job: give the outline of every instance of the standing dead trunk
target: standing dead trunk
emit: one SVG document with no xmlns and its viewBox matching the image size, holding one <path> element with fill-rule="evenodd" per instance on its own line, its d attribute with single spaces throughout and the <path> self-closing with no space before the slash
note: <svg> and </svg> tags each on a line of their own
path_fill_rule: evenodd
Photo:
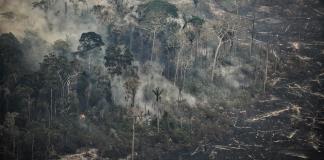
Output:
<svg viewBox="0 0 324 160">
<path fill-rule="evenodd" d="M 153 34 L 153 38 L 152 47 L 151 60 L 152 62 L 153 60 L 153 56 L 155 56 L 155 43 L 156 33 L 156 29 L 154 29 Z"/>
<path fill-rule="evenodd" d="M 32 120 L 31 119 L 31 99 L 29 95 L 28 97 L 28 121 Z"/>
<path fill-rule="evenodd" d="M 134 151 L 135 143 L 134 145 L 135 141 L 135 116 L 133 116 L 133 120 L 132 129 L 133 133 L 132 131 L 132 150 L 131 159 L 134 160 Z"/>
<path fill-rule="evenodd" d="M 183 68 L 183 74 L 182 83 L 182 87 L 184 87 L 186 80 L 186 72 L 188 68 Z"/>
<path fill-rule="evenodd" d="M 174 85 L 176 85 L 177 78 L 179 73 L 178 74 L 179 70 L 179 66 L 181 54 L 183 48 L 183 44 L 181 42 L 181 47 L 177 55 L 176 68 L 175 76 L 174 81 Z"/>
<path fill-rule="evenodd" d="M 199 37 L 198 35 L 196 42 L 196 52 L 194 56 L 194 61 L 196 58 L 197 56 L 198 58 L 199 46 Z"/>
<path fill-rule="evenodd" d="M 16 150 L 16 140 L 15 135 L 13 135 L 12 148 L 13 146 L 12 151 L 14 154 Z"/>
<path fill-rule="evenodd" d="M 168 131 L 170 130 L 169 117 L 168 113 L 166 116 L 167 123 L 167 127 Z"/>
<path fill-rule="evenodd" d="M 160 119 L 159 121 L 160 117 L 160 114 L 158 110 L 157 119 L 157 130 L 159 134 L 160 130 Z"/>
<path fill-rule="evenodd" d="M 51 148 L 51 133 L 49 132 L 47 133 L 47 136 L 48 136 L 48 146 L 47 146 L 47 151 L 50 151 Z M 50 159 L 47 157 L 47 159 Z M 49 156 L 47 155 L 47 156 Z"/>
<path fill-rule="evenodd" d="M 53 90 L 51 87 L 50 96 L 50 109 L 49 122 L 49 129 L 51 126 L 52 117 L 53 103 Z"/>
<path fill-rule="evenodd" d="M 237 0 L 235 0 L 236 10 L 236 14 L 239 15 L 239 6 Z"/>
<path fill-rule="evenodd" d="M 189 133 L 190 139 L 190 143 L 192 143 L 192 120 L 193 116 L 192 115 L 192 111 L 190 111 L 190 115 L 189 119 L 190 117 L 189 122 Z"/>
<path fill-rule="evenodd" d="M 192 134 L 192 117 L 190 117 L 190 138 Z"/>
<path fill-rule="evenodd" d="M 90 99 L 91 95 L 92 85 L 90 82 L 87 90 L 87 101 L 86 105 L 87 103 L 87 108 L 90 108 Z"/>
<path fill-rule="evenodd" d="M 140 49 L 141 53 L 144 53 L 144 41 L 143 38 L 144 40 L 143 35 L 142 31 L 139 31 L 140 39 Z"/>
<path fill-rule="evenodd" d="M 89 55 L 88 58 L 88 70 L 90 74 L 91 68 L 91 55 Z"/>
<path fill-rule="evenodd" d="M 251 57 L 253 53 L 254 39 L 254 34 L 255 30 L 254 32 L 255 28 L 255 11 L 253 11 L 253 18 L 252 23 L 251 36 L 250 51 L 250 55 Z"/>
<path fill-rule="evenodd" d="M 65 7 L 64 12 L 65 10 L 64 14 L 65 12 L 65 18 L 67 15 L 68 9 L 67 2 L 65 2 L 64 7 Z"/>
<path fill-rule="evenodd" d="M 6 105 L 5 103 L 6 109 L 6 113 L 9 112 L 9 99 L 7 94 L 5 97 L 5 99 Z"/>
<path fill-rule="evenodd" d="M 214 78 L 214 72 L 216 65 L 218 55 L 220 47 L 221 47 L 222 43 L 221 38 L 219 38 L 219 43 L 216 49 L 213 63 L 212 70 L 212 75 L 211 79 L 213 82 Z"/>
<path fill-rule="evenodd" d="M 131 29 L 130 38 L 130 42 L 129 47 L 131 52 L 132 52 L 133 40 L 134 26 L 132 26 Z"/>
<path fill-rule="evenodd" d="M 265 65 L 265 73 L 264 77 L 263 90 L 265 94 L 266 88 L 267 79 L 268 69 L 268 60 L 269 56 L 268 58 L 269 52 L 269 46 L 267 46 L 266 58 L 265 62 L 266 60 Z"/>
<path fill-rule="evenodd" d="M 31 160 L 35 159 L 34 158 L 34 133 L 32 136 L 32 140 L 31 153 Z"/>
</svg>

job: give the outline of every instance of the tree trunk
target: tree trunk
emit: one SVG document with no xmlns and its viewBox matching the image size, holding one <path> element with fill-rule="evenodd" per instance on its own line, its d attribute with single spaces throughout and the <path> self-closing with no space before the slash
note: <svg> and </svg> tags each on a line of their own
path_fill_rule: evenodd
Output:
<svg viewBox="0 0 324 160">
<path fill-rule="evenodd" d="M 136 93 L 133 93 L 132 96 L 132 102 L 131 106 L 132 108 L 135 107 L 135 99 Z"/>
<path fill-rule="evenodd" d="M 65 101 L 65 84 L 63 80 L 62 82 L 61 95 L 61 102 L 64 103 Z"/>
<path fill-rule="evenodd" d="M 34 158 L 34 133 L 32 136 L 32 140 L 31 153 L 31 160 L 35 159 Z"/>
<path fill-rule="evenodd" d="M 189 121 L 190 125 L 189 128 L 190 126 L 189 132 L 190 130 L 190 139 L 193 139 L 191 138 L 192 136 L 192 116 L 190 116 L 190 123 Z"/>
<path fill-rule="evenodd" d="M 51 137 L 50 132 L 49 130 L 48 137 L 48 142 L 47 151 L 50 151 L 51 147 L 50 149 L 51 145 Z M 49 156 L 48 154 L 47 156 Z M 47 159 L 48 159 L 48 158 L 47 157 Z"/>
<path fill-rule="evenodd" d="M 170 129 L 169 121 L 169 117 L 168 113 L 166 117 L 167 123 L 167 128 L 169 132 Z"/>
<path fill-rule="evenodd" d="M 221 38 L 219 38 L 219 43 L 215 52 L 215 53 L 212 69 L 212 75 L 211 79 L 213 82 L 214 78 L 214 71 L 216 64 L 219 50 L 222 44 Z"/>
<path fill-rule="evenodd" d="M 159 114 L 158 112 L 157 121 L 157 130 L 159 134 L 160 130 L 160 124 L 159 126 L 160 123 L 159 118 Z"/>
<path fill-rule="evenodd" d="M 9 100 L 8 96 L 5 96 L 6 106 L 6 113 L 9 112 Z"/>
<path fill-rule="evenodd" d="M 50 100 L 51 98 L 50 103 L 50 111 L 49 124 L 49 129 L 51 126 L 52 117 L 53 103 L 53 91 L 51 87 L 50 96 Z"/>
<path fill-rule="evenodd" d="M 199 37 L 198 35 L 196 42 L 196 52 L 194 56 L 194 61 L 196 58 L 197 56 L 198 58 L 199 45 Z"/>
<path fill-rule="evenodd" d="M 263 90 L 265 94 L 266 88 L 267 79 L 268 69 L 268 59 L 269 51 L 269 47 L 268 45 L 266 55 L 265 70 L 264 81 L 263 86 Z"/>
<path fill-rule="evenodd" d="M 180 87 L 184 88 L 185 83 L 186 79 L 186 70 L 189 68 L 185 67 L 184 66 L 182 73 L 182 85 L 181 83 L 182 86 Z"/>
<path fill-rule="evenodd" d="M 153 56 L 155 56 L 155 43 L 156 33 L 156 29 L 154 29 L 153 34 L 153 38 L 152 47 L 151 60 L 152 62 L 153 60 Z"/>
<path fill-rule="evenodd" d="M 88 70 L 90 74 L 91 68 L 91 55 L 89 55 L 88 60 Z"/>
<path fill-rule="evenodd" d="M 135 116 L 133 116 L 133 120 L 132 129 L 133 130 L 132 137 L 132 150 L 131 159 L 134 160 L 134 151 L 135 143 L 134 145 L 135 141 L 134 143 L 135 139 Z"/>
<path fill-rule="evenodd" d="M 133 40 L 133 39 L 134 25 L 133 27 L 132 25 L 131 29 L 130 42 L 130 43 L 129 47 L 131 52 L 132 52 Z"/>
<path fill-rule="evenodd" d="M 13 149 L 13 153 L 15 153 L 16 147 L 16 139 L 14 134 L 13 137 L 13 143 L 12 141 L 13 145 L 12 144 L 13 148 L 11 149 Z"/>
<path fill-rule="evenodd" d="M 68 9 L 67 2 L 65 2 L 64 7 L 65 7 L 64 12 L 65 10 L 65 18 L 67 15 Z"/>
<path fill-rule="evenodd" d="M 255 11 L 253 11 L 253 17 L 252 24 L 251 37 L 250 52 L 250 56 L 252 56 L 254 43 L 254 37 L 255 23 Z"/>
<path fill-rule="evenodd" d="M 236 10 L 236 14 L 239 15 L 239 6 L 237 0 L 235 0 Z"/>
<path fill-rule="evenodd" d="M 145 54 L 144 53 L 144 45 L 143 34 L 141 30 L 139 31 L 141 43 L 140 45 L 141 49 L 140 47 L 141 50 L 141 53 Z"/>
<path fill-rule="evenodd" d="M 157 112 L 157 130 L 159 135 L 160 129 L 160 119 L 159 121 L 160 117 L 160 113 L 158 103 L 157 101 L 158 114 Z"/>
<path fill-rule="evenodd" d="M 176 83 L 178 75 L 179 68 L 180 58 L 183 47 L 182 43 L 181 42 L 181 47 L 177 55 L 176 68 L 175 76 L 174 81 L 174 85 L 176 85 Z"/>
<path fill-rule="evenodd" d="M 31 99 L 29 95 L 28 97 L 28 121 L 32 120 L 31 119 Z"/>
</svg>

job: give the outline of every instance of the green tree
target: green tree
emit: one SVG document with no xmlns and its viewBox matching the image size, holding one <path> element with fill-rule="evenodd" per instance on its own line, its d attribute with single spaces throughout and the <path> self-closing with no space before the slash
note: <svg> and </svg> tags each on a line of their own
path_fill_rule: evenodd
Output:
<svg viewBox="0 0 324 160">
<path fill-rule="evenodd" d="M 143 24 L 145 29 L 148 30 L 153 33 L 152 46 L 151 62 L 153 60 L 153 56 L 157 56 L 156 55 L 155 49 L 156 51 L 155 45 L 156 35 L 164 28 L 167 23 L 167 18 L 171 17 L 175 18 L 178 17 L 178 10 L 176 6 L 166 1 L 160 0 L 153 0 L 143 5 L 139 6 L 140 14 L 140 23 L 142 23 Z"/>
<path fill-rule="evenodd" d="M 199 1 L 200 0 L 193 0 L 194 6 L 197 8 Z"/>
<path fill-rule="evenodd" d="M 196 41 L 196 54 L 193 54 L 193 50 L 191 53 L 192 54 L 191 57 L 196 57 L 193 55 L 197 55 L 198 54 L 199 42 L 201 31 L 205 22 L 205 20 L 200 17 L 196 16 L 193 16 L 187 20 L 185 16 L 184 17 L 185 23 L 184 28 L 188 26 L 186 25 L 190 25 L 192 29 L 186 32 L 188 39 L 192 45 L 195 39 Z"/>
<path fill-rule="evenodd" d="M 40 64 L 40 68 L 39 72 L 43 80 L 43 85 L 41 90 L 41 94 L 46 97 L 47 97 L 49 117 L 49 125 L 50 125 L 54 115 L 56 115 L 58 109 L 60 109 L 60 111 L 64 111 L 68 101 L 70 90 L 69 84 L 70 84 L 74 77 L 79 75 L 79 71 L 73 62 L 68 60 L 66 57 L 61 56 L 57 56 L 53 54 L 45 55 L 43 62 Z M 56 108 L 61 106 L 62 108 Z M 57 99 L 60 101 L 56 101 Z"/>
<path fill-rule="evenodd" d="M 78 50 L 81 51 L 87 51 L 93 49 L 97 47 L 103 46 L 104 44 L 100 35 L 94 32 L 88 32 L 86 33 L 82 33 L 81 37 L 79 41 L 80 45 L 78 46 Z"/>
<path fill-rule="evenodd" d="M 32 90 L 34 89 L 28 86 L 20 85 L 15 89 L 15 94 L 17 95 L 18 99 L 19 99 L 23 102 L 20 104 L 20 106 L 21 104 L 24 109 L 26 108 L 27 109 L 28 121 L 30 121 L 32 116 L 32 104 L 33 98 L 32 100 L 32 95 L 34 91 Z"/>
<path fill-rule="evenodd" d="M 172 74 L 174 71 L 174 64 L 177 53 L 179 50 L 181 46 L 180 38 L 178 37 L 180 32 L 181 27 L 178 23 L 174 22 L 169 22 L 165 28 L 163 32 L 164 33 L 163 36 L 164 36 L 163 43 L 164 49 L 166 50 L 166 54 L 161 55 L 162 61 L 163 62 L 165 63 L 164 76 L 171 79 L 172 78 Z"/>
<path fill-rule="evenodd" d="M 5 118 L 3 126 L 5 136 L 3 137 L 8 137 L 8 139 L 4 139 L 5 142 L 7 142 L 6 146 L 3 146 L 7 152 L 6 154 L 5 152 L 6 158 L 7 158 L 11 159 L 13 157 L 15 157 L 16 151 L 18 147 L 17 144 L 18 139 L 17 138 L 19 135 L 19 129 L 16 125 L 16 118 L 19 114 L 15 112 L 7 112 Z M 10 156 L 11 158 L 9 158 L 9 157 L 6 156 Z"/>
<path fill-rule="evenodd" d="M 18 77 L 16 76 L 23 70 L 21 66 L 22 62 L 21 59 L 23 55 L 22 49 L 20 43 L 15 36 L 11 33 L 7 33 L 5 34 L 1 34 L 0 37 L 0 84 L 3 84 L 7 79 L 11 79 L 15 80 L 12 82 L 16 82 Z"/>
<path fill-rule="evenodd" d="M 55 41 L 52 47 L 54 52 L 61 56 L 65 56 L 66 54 L 71 52 L 71 44 L 70 44 L 66 41 L 62 40 L 59 40 Z"/>
<path fill-rule="evenodd" d="M 124 70 L 129 66 L 131 65 L 133 60 L 134 60 L 133 56 L 128 48 L 122 48 L 118 46 L 112 45 L 111 45 L 107 47 L 106 52 L 105 61 L 105 65 L 111 75 L 121 75 L 123 70 Z"/>
</svg>

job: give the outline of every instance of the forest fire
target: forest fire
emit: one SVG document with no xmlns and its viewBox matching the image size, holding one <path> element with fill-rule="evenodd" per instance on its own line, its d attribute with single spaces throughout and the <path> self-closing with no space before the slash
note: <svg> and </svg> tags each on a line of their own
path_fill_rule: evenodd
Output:
<svg viewBox="0 0 324 160">
<path fill-rule="evenodd" d="M 293 50 L 295 50 L 296 51 L 301 49 L 301 45 L 300 42 L 293 42 L 292 45 Z"/>
<path fill-rule="evenodd" d="M 85 114 L 81 113 L 79 117 L 81 121 L 82 120 L 85 120 L 86 117 Z"/>
<path fill-rule="evenodd" d="M 131 160 L 217 160 L 230 159 L 234 160 L 291 159 L 322 159 L 324 148 L 324 20 L 324 1 L 319 0 L 109 0 L 0 0 L 0 160 L 28 159 L 35 160 L 85 160 L 110 159 Z"/>
</svg>

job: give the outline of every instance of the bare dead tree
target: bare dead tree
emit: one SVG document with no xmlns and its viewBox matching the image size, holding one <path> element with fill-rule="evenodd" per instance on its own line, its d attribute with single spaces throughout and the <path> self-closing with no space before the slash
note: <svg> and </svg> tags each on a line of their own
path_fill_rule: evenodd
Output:
<svg viewBox="0 0 324 160">
<path fill-rule="evenodd" d="M 214 80 L 214 72 L 216 65 L 218 56 L 219 56 L 220 47 L 222 46 L 224 38 L 228 31 L 226 30 L 229 28 L 228 24 L 226 24 L 222 22 L 220 22 L 220 23 L 213 26 L 213 31 L 215 32 L 215 36 L 218 42 L 218 44 L 215 50 L 213 63 L 212 66 L 212 71 L 211 80 Z"/>
<path fill-rule="evenodd" d="M 161 89 L 158 87 L 153 90 L 152 91 L 156 97 L 156 102 L 159 102 L 161 99 L 161 94 L 163 93 L 163 89 Z"/>
</svg>

